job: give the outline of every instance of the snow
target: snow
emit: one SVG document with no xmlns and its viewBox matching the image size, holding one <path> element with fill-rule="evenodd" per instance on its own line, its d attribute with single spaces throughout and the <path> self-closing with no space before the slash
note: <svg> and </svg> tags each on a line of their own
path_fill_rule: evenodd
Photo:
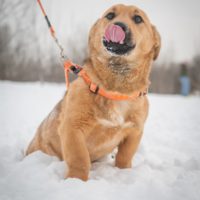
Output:
<svg viewBox="0 0 200 200">
<path fill-rule="evenodd" d="M 78 199 L 87 200 L 113 200 L 124 199 L 155 200 L 159 199 L 166 200 L 199 200 L 200 196 L 200 116 L 199 108 L 200 106 L 200 98 L 193 96 L 186 97 L 150 94 L 150 113 L 145 128 L 143 139 L 134 159 L 132 168 L 122 170 L 114 167 L 114 162 L 113 155 L 109 155 L 101 160 L 92 164 L 89 181 L 85 182 L 77 179 L 63 179 L 67 167 L 64 162 L 40 152 L 36 152 L 24 158 L 24 151 L 35 133 L 35 130 L 41 121 L 50 111 L 56 103 L 63 96 L 65 89 L 65 84 L 59 84 L 19 83 L 11 82 L 0 82 L 0 125 L 1 129 L 0 134 L 0 200 L 62 200 L 67 199 L 74 200 Z"/>
</svg>

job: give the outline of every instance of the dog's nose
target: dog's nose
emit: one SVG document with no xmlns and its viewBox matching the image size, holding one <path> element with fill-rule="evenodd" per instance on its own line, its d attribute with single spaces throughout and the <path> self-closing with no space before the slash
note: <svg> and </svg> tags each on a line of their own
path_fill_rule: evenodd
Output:
<svg viewBox="0 0 200 200">
<path fill-rule="evenodd" d="M 121 22 L 116 22 L 113 24 L 120 26 L 126 33 L 127 27 L 127 25 Z"/>
</svg>

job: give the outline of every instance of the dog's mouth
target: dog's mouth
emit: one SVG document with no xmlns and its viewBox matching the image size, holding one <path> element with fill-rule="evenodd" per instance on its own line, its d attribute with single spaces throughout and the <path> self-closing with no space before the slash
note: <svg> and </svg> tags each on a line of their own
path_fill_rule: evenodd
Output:
<svg viewBox="0 0 200 200">
<path fill-rule="evenodd" d="M 118 22 L 117 23 L 109 25 L 106 29 L 105 32 L 103 39 L 103 44 L 109 52 L 119 55 L 122 55 L 127 54 L 132 50 L 135 48 L 135 44 L 132 43 L 131 36 L 131 32 L 125 27 L 127 26 L 122 23 Z"/>
</svg>

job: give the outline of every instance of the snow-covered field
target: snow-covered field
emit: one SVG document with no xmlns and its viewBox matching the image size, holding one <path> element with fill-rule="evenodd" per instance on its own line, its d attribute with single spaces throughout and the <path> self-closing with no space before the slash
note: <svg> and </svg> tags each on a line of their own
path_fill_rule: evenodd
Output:
<svg viewBox="0 0 200 200">
<path fill-rule="evenodd" d="M 92 164 L 89 181 L 85 182 L 75 179 L 63 179 L 67 165 L 63 162 L 59 161 L 56 157 L 51 157 L 40 152 L 24 157 L 24 150 L 32 138 L 37 127 L 41 121 L 48 113 L 64 93 L 65 88 L 65 84 L 52 84 L 26 83 L 0 82 L 0 200 L 94 200 L 123 200 L 144 200 L 200 200 L 200 98 L 191 96 L 189 97 L 156 95 L 149 95 L 150 103 L 150 112 L 141 144 L 134 160 L 132 169 L 121 170 L 114 167 L 114 160 L 110 155 L 98 162 Z"/>
</svg>

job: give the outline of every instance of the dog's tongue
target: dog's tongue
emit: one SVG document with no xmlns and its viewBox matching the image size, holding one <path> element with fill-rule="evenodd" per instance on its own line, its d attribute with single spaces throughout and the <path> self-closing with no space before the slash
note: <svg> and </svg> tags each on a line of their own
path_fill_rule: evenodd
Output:
<svg viewBox="0 0 200 200">
<path fill-rule="evenodd" d="M 125 37 L 125 33 L 121 27 L 117 25 L 111 24 L 113 25 L 109 25 L 106 29 L 105 33 L 105 37 L 106 41 L 110 42 L 111 41 L 117 43 L 123 44 L 124 42 Z"/>
</svg>

